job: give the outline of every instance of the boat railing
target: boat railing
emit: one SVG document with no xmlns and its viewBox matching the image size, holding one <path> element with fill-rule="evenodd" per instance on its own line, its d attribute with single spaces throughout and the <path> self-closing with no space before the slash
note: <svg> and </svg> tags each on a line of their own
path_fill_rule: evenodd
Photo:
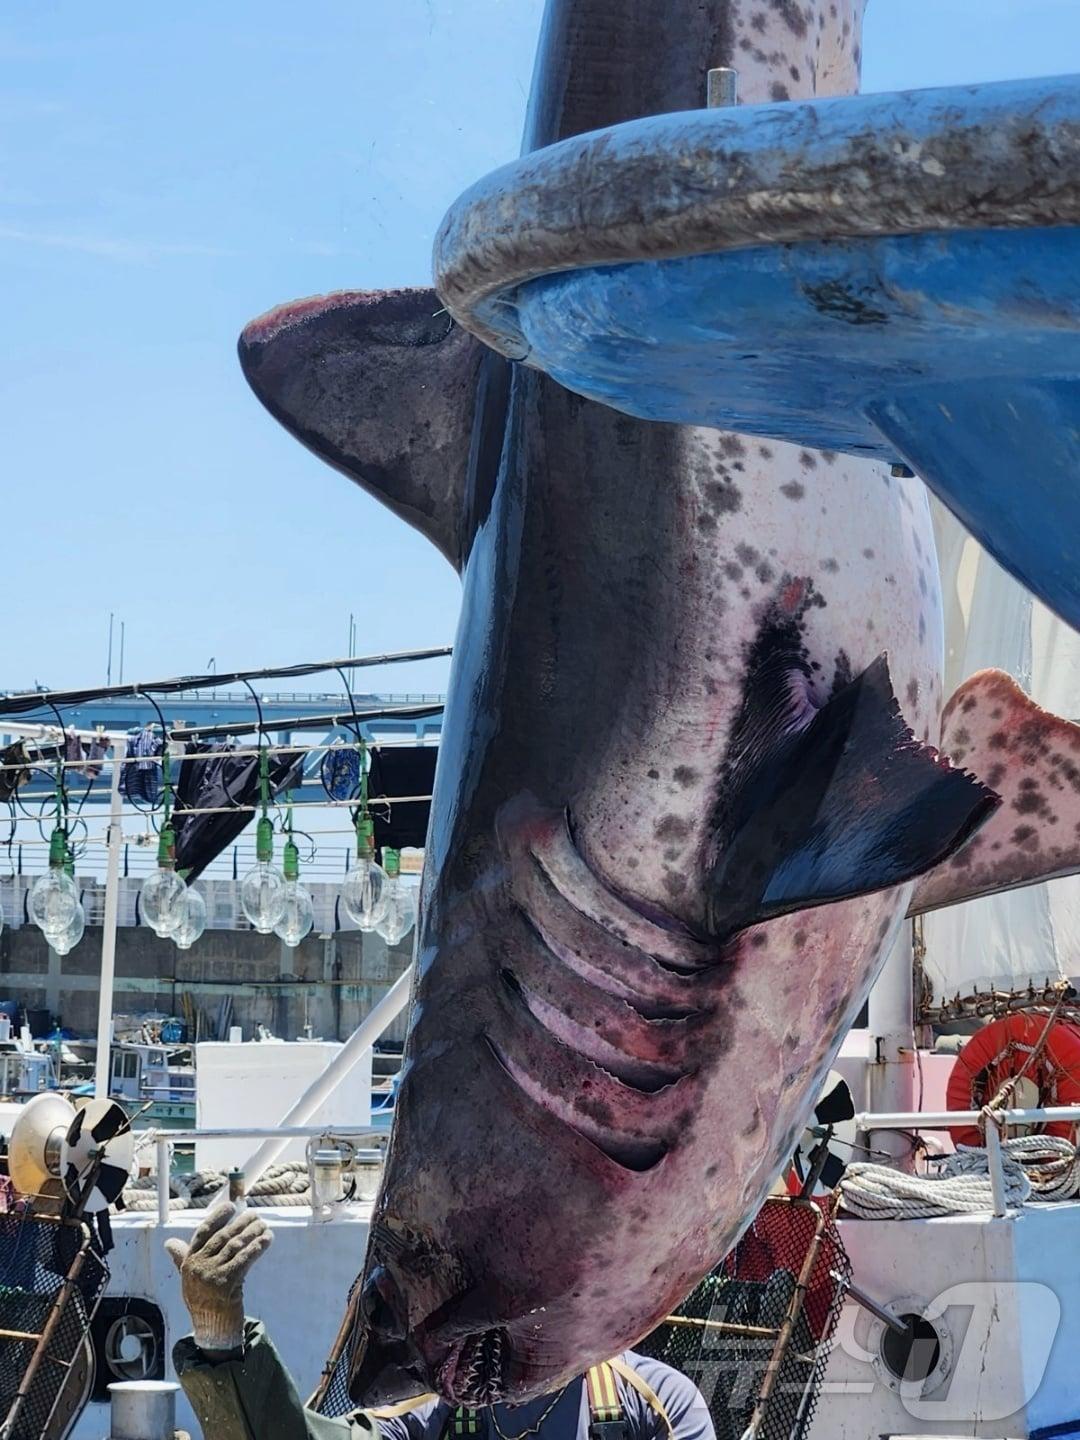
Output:
<svg viewBox="0 0 1080 1440">
<path fill-rule="evenodd" d="M 1000 1218 L 1008 1214 L 1001 1145 L 1003 1130 L 1052 1122 L 1080 1124 L 1080 1105 L 1046 1107 L 956 1111 L 865 1112 L 855 1115 L 856 1129 L 865 1132 L 896 1130 L 939 1130 L 954 1127 L 982 1126 L 985 1135 L 993 1214 Z M 165 1225 L 169 1218 L 170 1146 L 206 1140 L 248 1139 L 258 1141 L 339 1137 L 354 1142 L 367 1139 L 375 1143 L 385 1141 L 385 1133 L 367 1126 L 311 1125 L 152 1130 L 148 1132 L 156 1148 L 157 1222 Z"/>
<path fill-rule="evenodd" d="M 162 1225 L 169 1221 L 170 1177 L 170 1146 L 177 1144 L 190 1144 L 198 1141 L 244 1139 L 257 1141 L 323 1138 L 340 1138 L 355 1143 L 360 1141 L 385 1142 L 387 1132 L 374 1129 L 369 1125 L 355 1126 L 332 1124 L 260 1127 L 240 1127 L 189 1129 L 153 1129 L 140 1133 L 152 1137 L 156 1152 L 157 1224 Z"/>
<path fill-rule="evenodd" d="M 998 1219 L 1010 1213 L 1007 1201 L 1001 1144 L 1003 1132 L 1011 1127 L 1038 1125 L 1054 1122 L 1075 1124 L 1080 1122 L 1080 1105 L 1031 1108 L 987 1108 L 983 1110 L 924 1112 L 864 1112 L 855 1116 L 856 1129 L 865 1132 L 881 1131 L 940 1130 L 960 1126 L 981 1128 L 986 1140 L 987 1164 L 992 1196 L 992 1212 Z"/>
</svg>

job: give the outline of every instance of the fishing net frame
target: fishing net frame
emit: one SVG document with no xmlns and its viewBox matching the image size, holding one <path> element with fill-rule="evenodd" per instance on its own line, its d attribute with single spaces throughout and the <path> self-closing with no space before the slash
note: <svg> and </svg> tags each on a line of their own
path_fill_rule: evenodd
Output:
<svg viewBox="0 0 1080 1440">
<path fill-rule="evenodd" d="M 809 1430 L 852 1269 L 831 1213 L 821 1205 L 800 1197 L 769 1197 L 733 1251 L 696 1287 L 687 1300 L 635 1349 L 673 1366 L 696 1382 L 708 1405 L 718 1440 L 802 1440 Z"/>
<path fill-rule="evenodd" d="M 0 1440 L 47 1440 L 66 1431 L 84 1401 L 81 1385 L 73 1394 L 94 1314 L 109 1281 L 109 1271 L 89 1226 L 79 1218 L 38 1210 L 29 1204 L 0 1215 L 0 1366 Z"/>
<path fill-rule="evenodd" d="M 358 1329 L 358 1308 L 361 1295 L 360 1277 L 356 1278 L 349 1292 L 344 1316 L 315 1390 L 307 1402 L 307 1407 L 316 1413 L 331 1418 L 339 1418 L 354 1412 L 356 1407 L 349 1393 L 349 1380 L 353 1353 Z"/>
</svg>

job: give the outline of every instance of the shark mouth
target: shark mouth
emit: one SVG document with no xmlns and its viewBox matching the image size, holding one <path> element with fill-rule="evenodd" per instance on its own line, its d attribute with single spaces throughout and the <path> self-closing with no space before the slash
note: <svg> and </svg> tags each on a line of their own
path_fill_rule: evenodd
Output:
<svg viewBox="0 0 1080 1440">
<path fill-rule="evenodd" d="M 705 988 L 722 957 L 720 948 L 701 941 L 673 923 L 668 926 L 638 912 L 594 875 L 575 845 L 567 817 L 517 805 L 504 810 L 498 829 L 508 862 L 522 940 L 500 972 L 502 1002 L 497 1023 L 485 1038 L 499 1065 L 527 1101 L 588 1142 L 622 1170 L 641 1174 L 661 1163 L 685 1123 L 696 1071 L 693 1040 L 711 1017 Z"/>
<path fill-rule="evenodd" d="M 443 1366 L 439 1377 L 440 1393 L 451 1396 L 457 1405 L 469 1408 L 481 1408 L 498 1402 L 504 1395 L 506 1359 L 509 1348 L 509 1337 L 504 1329 L 497 1327 L 466 1338 L 454 1354 Z"/>
</svg>

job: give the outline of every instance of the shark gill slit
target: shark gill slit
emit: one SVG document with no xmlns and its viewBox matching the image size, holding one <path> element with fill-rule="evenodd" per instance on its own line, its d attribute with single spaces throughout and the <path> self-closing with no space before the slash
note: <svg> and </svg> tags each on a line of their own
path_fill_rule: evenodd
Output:
<svg viewBox="0 0 1080 1440">
<path fill-rule="evenodd" d="M 609 1073 L 622 1084 L 643 1094 L 653 1094 L 677 1082 L 686 1072 L 634 1055 L 616 1046 L 594 1030 L 574 1019 L 534 992 L 507 966 L 500 973 L 504 987 L 512 1002 L 541 1030 L 568 1049 L 575 1052 Z"/>
<path fill-rule="evenodd" d="M 545 844 L 534 842 L 529 848 L 529 853 L 540 871 L 556 893 L 584 919 L 598 926 L 614 939 L 646 958 L 663 971 L 680 979 L 690 979 L 713 968 L 721 959 L 718 947 L 698 939 L 677 924 L 665 925 L 645 914 L 616 892 L 591 868 L 575 841 L 571 816 L 565 811 L 557 835 L 549 835 Z"/>
<path fill-rule="evenodd" d="M 719 967 L 720 954 L 713 955 L 713 964 L 675 963 L 669 958 L 658 958 L 658 951 L 682 940 L 639 916 L 632 920 L 630 933 L 618 914 L 606 905 L 589 904 L 603 894 L 602 887 L 581 862 L 578 874 L 567 874 L 543 851 L 531 847 L 523 857 L 516 893 L 524 908 L 549 931 L 556 929 L 568 937 L 581 930 L 600 941 L 605 954 L 611 957 L 608 973 L 631 988 L 681 1003 L 682 996 L 703 977 L 714 974 Z M 580 879 L 587 875 L 592 894 L 583 894 Z"/>
<path fill-rule="evenodd" d="M 717 950 L 676 928 L 666 928 L 634 910 L 592 873 L 575 846 L 566 820 L 555 834 L 518 852 L 521 864 L 511 891 L 523 926 L 523 938 L 606 999 L 626 1006 L 629 1035 L 637 1024 L 670 1026 L 672 1056 L 684 1051 L 690 1021 L 708 1020 L 711 1006 L 702 1004 L 701 988 L 717 975 Z M 504 1025 L 482 1036 L 496 1063 L 523 1097 L 627 1171 L 643 1174 L 667 1155 L 685 1091 L 695 1072 L 654 1057 L 644 1058 L 585 1024 L 533 989 L 509 965 L 501 968 Z"/>
<path fill-rule="evenodd" d="M 542 1110 L 586 1141 L 608 1160 L 628 1172 L 644 1173 L 654 1168 L 666 1155 L 669 1146 L 661 1139 L 630 1135 L 604 1125 L 583 1114 L 561 1097 L 551 1093 L 522 1067 L 488 1034 L 483 1039 L 498 1065 L 524 1096 Z"/>
<path fill-rule="evenodd" d="M 702 1013 L 699 1007 L 654 1000 L 644 996 L 623 980 L 595 963 L 592 959 L 558 940 L 539 919 L 532 914 L 519 902 L 515 902 L 524 923 L 548 953 L 574 973 L 603 992 L 622 1000 L 644 1020 L 674 1022 L 696 1018 Z"/>
</svg>

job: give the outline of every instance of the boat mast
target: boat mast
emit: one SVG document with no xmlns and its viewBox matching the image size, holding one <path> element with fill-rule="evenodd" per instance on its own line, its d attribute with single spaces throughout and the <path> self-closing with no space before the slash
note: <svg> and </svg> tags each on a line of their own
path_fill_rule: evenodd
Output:
<svg viewBox="0 0 1080 1440">
<path fill-rule="evenodd" d="M 869 1063 L 868 1068 L 868 1103 L 870 1111 L 880 1113 L 905 1113 L 914 1109 L 914 1064 L 915 1054 L 912 926 L 905 921 L 870 992 L 868 1012 Z M 869 1142 L 876 1151 L 884 1151 L 901 1163 L 910 1158 L 910 1145 L 903 1133 L 876 1131 L 870 1133 Z"/>
</svg>

